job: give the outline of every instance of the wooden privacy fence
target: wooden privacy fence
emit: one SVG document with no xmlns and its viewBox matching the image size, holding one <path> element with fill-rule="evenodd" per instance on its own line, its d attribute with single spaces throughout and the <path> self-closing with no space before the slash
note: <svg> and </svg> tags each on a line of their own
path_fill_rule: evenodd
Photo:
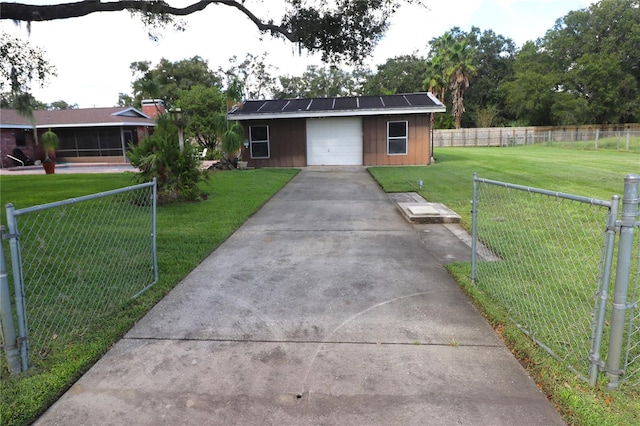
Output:
<svg viewBox="0 0 640 426">
<path fill-rule="evenodd" d="M 640 124 L 624 124 L 626 125 L 596 126 L 548 127 L 506 127 L 484 128 L 473 128 L 434 130 L 433 137 L 433 147 L 440 147 L 489 146 L 502 147 L 560 142 L 596 141 L 596 148 L 599 140 L 614 138 L 619 138 L 620 149 L 624 149 L 630 139 L 640 137 Z"/>
</svg>

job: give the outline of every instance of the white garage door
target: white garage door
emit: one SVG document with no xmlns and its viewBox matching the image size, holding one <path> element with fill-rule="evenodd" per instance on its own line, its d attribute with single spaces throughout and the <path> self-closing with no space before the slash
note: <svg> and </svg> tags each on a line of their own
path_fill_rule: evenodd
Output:
<svg viewBox="0 0 640 426">
<path fill-rule="evenodd" d="M 307 165 L 363 165 L 363 159 L 362 120 L 357 117 L 347 117 L 345 118 L 333 118 L 307 119 L 306 123 L 307 141 Z"/>
</svg>

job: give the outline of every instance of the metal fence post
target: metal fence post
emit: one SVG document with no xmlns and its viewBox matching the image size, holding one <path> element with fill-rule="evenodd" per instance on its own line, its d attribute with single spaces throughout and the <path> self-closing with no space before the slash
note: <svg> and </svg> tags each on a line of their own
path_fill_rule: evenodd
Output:
<svg viewBox="0 0 640 426">
<path fill-rule="evenodd" d="M 22 370 L 15 329 L 13 318 L 12 307 L 10 296 L 8 276 L 2 240 L 5 238 L 4 227 L 0 226 L 0 318 L 2 338 L 9 371 L 12 375 L 21 372 Z"/>
<path fill-rule="evenodd" d="M 610 284 L 616 233 L 615 227 L 618 214 L 619 196 L 613 196 L 611 202 L 611 207 L 607 219 L 607 225 L 605 237 L 605 246 L 603 252 L 604 259 L 601 277 L 600 289 L 598 297 L 598 302 L 596 306 L 596 321 L 592 338 L 592 346 L 590 356 L 591 365 L 589 375 L 589 381 L 591 386 L 595 386 L 597 382 L 597 375 L 603 365 L 601 363 L 601 351 L 606 315 L 608 297 Z"/>
<path fill-rule="evenodd" d="M 10 236 L 9 240 L 14 281 L 14 285 L 16 306 L 16 311 L 18 323 L 18 342 L 22 363 L 22 370 L 27 371 L 29 364 L 28 332 L 26 313 L 25 296 L 23 278 L 22 262 L 18 239 L 18 233 L 16 220 L 14 212 L 16 210 L 12 204 L 6 204 L 6 214 Z"/>
<path fill-rule="evenodd" d="M 613 303 L 611 318 L 611 326 L 606 370 L 609 381 L 608 388 L 613 389 L 618 388 L 619 376 L 624 373 L 620 368 L 622 353 L 623 340 L 626 318 L 626 314 L 630 307 L 627 302 L 631 270 L 631 263 L 634 239 L 634 232 L 638 215 L 638 192 L 640 177 L 636 174 L 630 174 L 625 177 L 624 193 L 622 201 L 622 209 L 620 225 L 620 232 Z"/>
<path fill-rule="evenodd" d="M 472 247 L 471 278 L 471 282 L 475 283 L 476 279 L 476 275 L 477 255 L 476 251 L 477 237 L 477 206 L 478 202 L 477 197 L 477 172 L 473 172 L 473 177 L 472 205 Z"/>
<path fill-rule="evenodd" d="M 157 261 L 157 215 L 157 178 L 153 177 L 153 184 L 151 193 L 152 213 L 152 241 L 151 239 L 154 276 L 154 282 L 158 282 L 159 278 L 158 266 Z"/>
</svg>

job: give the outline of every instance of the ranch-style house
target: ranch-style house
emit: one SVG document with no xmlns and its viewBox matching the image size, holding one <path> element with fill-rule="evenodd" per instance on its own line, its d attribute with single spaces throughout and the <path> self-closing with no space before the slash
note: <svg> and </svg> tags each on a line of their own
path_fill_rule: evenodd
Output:
<svg viewBox="0 0 640 426">
<path fill-rule="evenodd" d="M 72 162 L 113 162 L 122 163 L 127 162 L 126 152 L 130 143 L 135 144 L 155 127 L 155 115 L 164 110 L 164 103 L 156 101 L 143 103 L 143 111 L 130 107 L 115 107 L 57 110 L 33 110 L 34 118 L 33 122 L 28 118 L 18 114 L 15 110 L 1 109 L 0 114 L 0 151 L 2 167 L 17 166 L 13 153 L 17 149 L 32 161 L 38 160 L 42 153 L 36 143 L 34 131 L 41 135 L 49 129 L 58 135 L 60 142 L 56 155 L 57 161 Z"/>
</svg>

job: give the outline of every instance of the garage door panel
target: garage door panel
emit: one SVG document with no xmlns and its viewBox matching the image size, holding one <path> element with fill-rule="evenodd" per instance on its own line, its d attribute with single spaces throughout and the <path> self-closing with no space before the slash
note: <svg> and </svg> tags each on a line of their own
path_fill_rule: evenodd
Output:
<svg viewBox="0 0 640 426">
<path fill-rule="evenodd" d="M 308 165 L 363 165 L 362 158 L 363 154 L 362 149 L 362 123 L 361 118 L 355 117 L 350 117 L 346 118 L 307 119 L 307 161 Z"/>
</svg>

